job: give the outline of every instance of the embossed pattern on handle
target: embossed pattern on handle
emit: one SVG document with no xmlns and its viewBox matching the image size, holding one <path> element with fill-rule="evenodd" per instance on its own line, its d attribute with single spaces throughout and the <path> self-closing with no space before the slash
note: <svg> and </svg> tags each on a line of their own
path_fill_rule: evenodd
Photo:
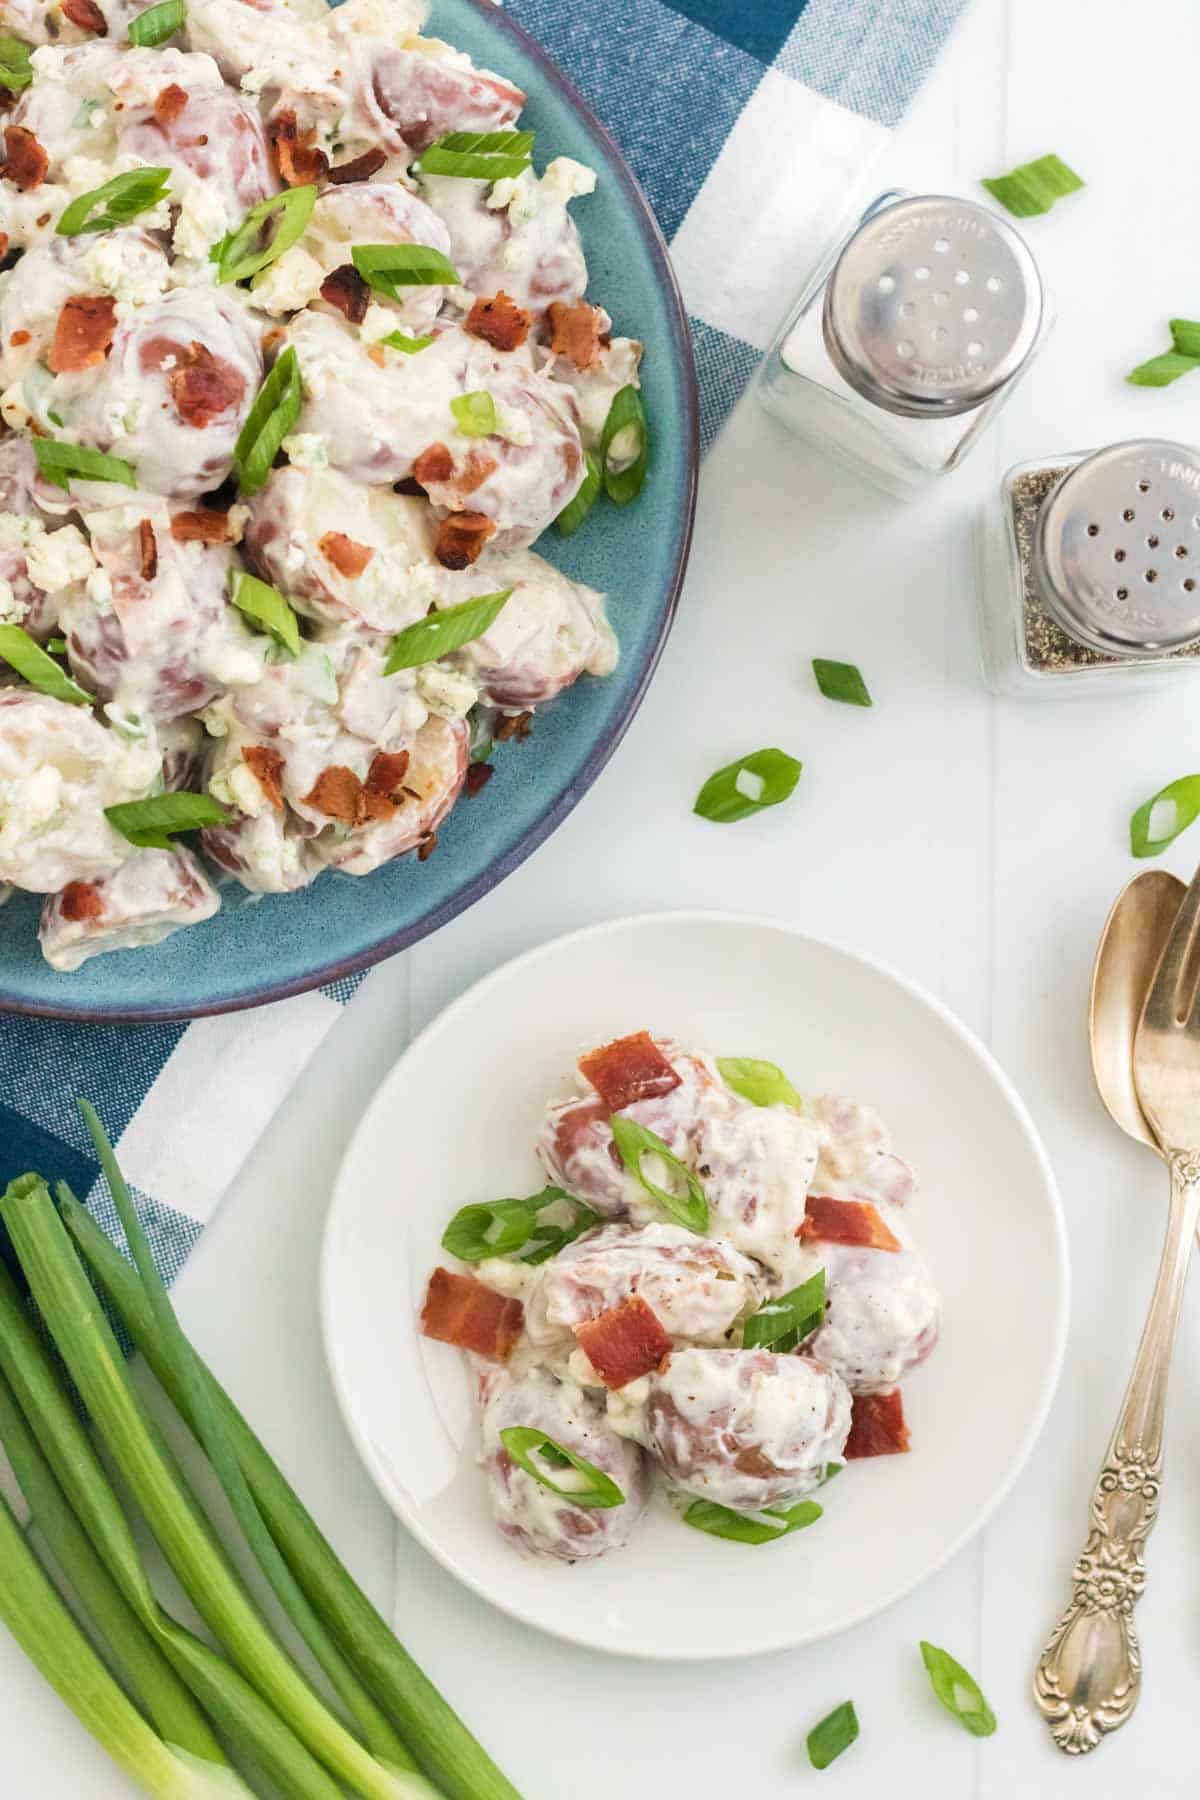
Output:
<svg viewBox="0 0 1200 1800">
<path fill-rule="evenodd" d="M 1134 1367 L 1104 1464 L 1092 1494 L 1090 1536 L 1073 1570 L 1073 1598 L 1046 1645 L 1035 1671 L 1034 1696 L 1060 1749 L 1072 1756 L 1088 1752 L 1129 1718 L 1140 1696 L 1141 1654 L 1132 1615 L 1145 1583 L 1143 1547 L 1157 1516 L 1162 1465 L 1165 1406 L 1171 1359 L 1194 1233 L 1200 1216 L 1200 1151 L 1171 1151 L 1171 1205 L 1167 1232 L 1152 1301 Z"/>
</svg>

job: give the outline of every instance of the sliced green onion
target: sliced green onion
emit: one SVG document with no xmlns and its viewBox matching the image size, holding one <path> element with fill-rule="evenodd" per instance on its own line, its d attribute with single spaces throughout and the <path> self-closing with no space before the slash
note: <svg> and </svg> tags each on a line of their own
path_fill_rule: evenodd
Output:
<svg viewBox="0 0 1200 1800">
<path fill-rule="evenodd" d="M 351 252 L 353 266 L 370 287 L 393 299 L 402 298 L 400 290 L 416 285 L 461 285 L 461 276 L 442 253 L 433 247 L 414 244 L 354 245 Z"/>
<path fill-rule="evenodd" d="M 649 461 L 649 437 L 647 421 L 639 389 L 627 384 L 614 395 L 602 432 L 599 450 L 599 460 L 605 491 L 615 503 L 625 505 L 636 499 L 644 483 Z"/>
<path fill-rule="evenodd" d="M 1173 350 L 1162 353 L 1138 365 L 1128 373 L 1125 379 L 1129 384 L 1154 388 L 1167 386 L 1200 366 L 1200 358 Z"/>
<path fill-rule="evenodd" d="M 8 663 L 31 687 L 55 699 L 74 705 L 93 705 L 94 697 L 75 682 L 51 656 L 21 627 L 3 622 L 0 626 L 0 659 Z"/>
<path fill-rule="evenodd" d="M 117 175 L 96 189 L 79 196 L 65 208 L 56 226 L 56 234 L 68 237 L 114 229 L 129 223 L 143 212 L 159 204 L 168 195 L 171 170 L 166 167 L 141 167 Z"/>
<path fill-rule="evenodd" d="M 235 445 L 234 468 L 242 492 L 253 496 L 265 484 L 285 436 L 289 434 L 301 411 L 302 387 L 299 364 L 294 347 L 289 346 L 279 356 L 255 398 Z"/>
<path fill-rule="evenodd" d="M 708 1229 L 709 1211 L 704 1189 L 698 1178 L 674 1154 L 661 1137 L 625 1114 L 611 1115 L 610 1124 L 618 1151 L 625 1166 L 647 1192 L 677 1221 L 698 1234 Z M 672 1192 L 652 1182 L 643 1171 L 643 1158 L 648 1155 L 656 1155 L 683 1185 L 683 1192 Z"/>
<path fill-rule="evenodd" d="M 873 702 L 862 675 L 857 666 L 829 660 L 814 658 L 812 662 L 813 671 L 820 691 L 825 697 L 838 702 L 864 707 L 871 707 Z"/>
<path fill-rule="evenodd" d="M 803 764 L 778 748 L 764 748 L 718 770 L 702 786 L 694 805 L 694 812 L 705 819 L 720 823 L 736 822 L 785 801 L 794 792 Z"/>
<path fill-rule="evenodd" d="M 1200 321 L 1196 321 L 1173 317 L 1169 322 L 1173 347 L 1179 353 L 1200 359 Z"/>
<path fill-rule="evenodd" d="M 88 446 L 45 437 L 33 437 L 32 444 L 39 470 L 48 480 L 68 492 L 71 479 L 116 482 L 132 488 L 137 486 L 136 468 L 128 462 Z"/>
<path fill-rule="evenodd" d="M 473 707 L 468 715 L 469 735 L 469 755 L 471 763 L 488 761 L 495 747 L 491 733 L 490 716 L 482 706 Z"/>
<path fill-rule="evenodd" d="M 499 615 L 514 589 L 506 588 L 430 614 L 406 627 L 393 638 L 383 672 L 385 676 L 410 668 L 418 667 L 448 655 L 484 634 Z"/>
<path fill-rule="evenodd" d="M 806 1282 L 765 1304 L 745 1322 L 743 1341 L 744 1348 L 769 1348 L 779 1355 L 791 1352 L 823 1322 L 825 1309 L 825 1271 L 821 1267 Z"/>
<path fill-rule="evenodd" d="M 130 22 L 128 30 L 129 42 L 140 47 L 157 47 L 182 30 L 186 22 L 186 11 L 185 0 L 160 0 L 157 4 L 136 15 Z"/>
<path fill-rule="evenodd" d="M 1142 858 L 1158 855 L 1200 816 L 1200 774 L 1182 777 L 1170 783 L 1136 810 L 1130 822 L 1130 842 L 1132 856 Z M 1152 823 L 1155 812 L 1159 808 L 1171 808 L 1169 823 L 1164 819 L 1152 836 Z"/>
<path fill-rule="evenodd" d="M 445 1229 L 441 1242 L 447 1252 L 466 1262 L 477 1262 L 492 1257 L 508 1257 L 527 1243 L 534 1229 L 538 1215 L 544 1208 L 567 1197 L 563 1189 L 550 1186 L 528 1199 L 510 1198 L 468 1205 L 458 1211 Z"/>
<path fill-rule="evenodd" d="M 1049 211 L 1057 199 L 1083 188 L 1085 184 L 1057 155 L 1050 154 L 1017 167 L 1008 175 L 983 180 L 981 184 L 1015 217 L 1028 217 L 1043 214 Z"/>
<path fill-rule="evenodd" d="M 935 1694 L 941 1703 L 974 1735 L 980 1737 L 990 1736 L 996 1731 L 997 1721 L 980 1688 L 971 1675 L 947 1651 L 921 1639 L 920 1652 Z"/>
<path fill-rule="evenodd" d="M 743 1514 L 711 1501 L 696 1500 L 689 1505 L 683 1515 L 684 1523 L 696 1530 L 731 1541 L 752 1545 L 758 1545 L 775 1541 L 816 1522 L 822 1515 L 823 1508 L 814 1501 L 804 1500 L 788 1509 L 770 1509 L 754 1514 Z"/>
<path fill-rule="evenodd" d="M 301 1590 L 259 1512 L 229 1436 L 176 1317 L 142 1225 L 101 1122 L 88 1102 L 80 1099 L 79 1106 L 106 1179 L 151 1310 L 197 1420 L 200 1438 L 237 1520 L 277 1599 L 361 1732 L 364 1741 L 374 1755 L 402 1767 L 416 1767 L 404 1745 L 346 1661 Z"/>
<path fill-rule="evenodd" d="M 781 1069 L 770 1061 L 751 1058 L 716 1058 L 716 1065 L 722 1078 L 732 1090 L 755 1105 L 763 1107 L 779 1104 L 791 1106 L 797 1111 L 803 1111 L 802 1098 Z"/>
<path fill-rule="evenodd" d="M 67 640 L 60 636 L 52 636 L 46 641 L 45 648 L 48 653 L 54 656 L 61 656 L 66 654 L 68 649 Z"/>
<path fill-rule="evenodd" d="M 578 529 L 590 512 L 600 492 L 602 481 L 600 462 L 589 449 L 585 454 L 585 472 L 583 482 L 573 498 L 557 517 L 555 522 L 559 533 L 564 536 L 572 535 Z"/>
<path fill-rule="evenodd" d="M 557 1255 L 564 1247 L 601 1223 L 600 1215 L 573 1196 L 565 1196 L 563 1204 L 572 1210 L 571 1222 L 565 1225 L 541 1224 L 533 1232 L 524 1251 L 519 1260 L 531 1266 L 540 1265 Z"/>
<path fill-rule="evenodd" d="M 317 186 L 310 184 L 285 189 L 252 207 L 233 232 L 228 233 L 210 250 L 210 259 L 218 266 L 218 285 L 247 280 L 280 257 L 299 240 L 309 222 L 317 199 Z"/>
<path fill-rule="evenodd" d="M 481 437 L 494 434 L 497 428 L 498 418 L 495 402 L 491 394 L 485 390 L 475 390 L 451 399 L 450 406 L 458 431 L 467 437 Z"/>
<path fill-rule="evenodd" d="M 172 1456 L 165 1452 L 130 1384 L 118 1346 L 97 1304 L 43 1183 L 21 1191 L 20 1183 L 11 1185 L 0 1208 L 42 1316 L 98 1430 L 176 1576 L 212 1632 L 289 1733 L 326 1772 L 320 1784 L 284 1785 L 284 1792 L 331 1794 L 343 1785 L 367 1800 L 427 1800 L 431 1790 L 417 1775 L 385 1766 L 338 1722 L 279 1645 L 182 1482 Z"/>
<path fill-rule="evenodd" d="M 293 657 L 300 655 L 302 644 L 298 617 L 287 599 L 276 588 L 244 572 L 235 572 L 231 593 L 232 605 L 264 630 Z"/>
<path fill-rule="evenodd" d="M 853 1703 L 848 1701 L 833 1710 L 810 1731 L 807 1737 L 807 1749 L 812 1768 L 824 1770 L 859 1737 L 859 1726 Z"/>
<path fill-rule="evenodd" d="M 499 1435 L 502 1443 L 514 1462 L 543 1487 L 572 1504 L 586 1508 L 608 1509 L 623 1504 L 626 1497 L 618 1484 L 591 1462 L 561 1444 L 538 1428 L 518 1426 L 502 1429 Z M 584 1485 L 573 1487 L 560 1485 L 533 1459 L 542 1454 L 558 1468 L 569 1467 L 582 1477 Z"/>
<path fill-rule="evenodd" d="M 22 42 L 8 35 L 0 35 L 0 85 L 14 93 L 20 93 L 31 84 L 33 77 L 29 48 Z"/>
<path fill-rule="evenodd" d="M 80 1522 L 133 1611 L 224 1734 L 244 1749 L 297 1800 L 337 1800 L 340 1789 L 246 1680 L 207 1645 L 174 1622 L 157 1603 L 128 1524 L 87 1431 L 65 1392 L 11 1280 L 0 1270 L 0 1360 L 30 1426 Z M 65 1237 L 44 1183 L 34 1175 L 12 1182 L 0 1206 L 25 1271 L 40 1294 L 44 1319 L 64 1310 L 54 1334 L 61 1349 L 65 1335 L 81 1341 L 92 1379 L 110 1388 L 114 1407 L 132 1410 L 157 1455 L 177 1480 L 192 1536 L 215 1545 L 176 1464 L 144 1412 L 127 1375 L 123 1359 Z M 227 1786 L 215 1790 L 229 1797 L 241 1790 Z M 178 1793 L 198 1800 L 191 1787 Z"/>
<path fill-rule="evenodd" d="M 193 1350 L 193 1358 L 222 1417 L 267 1524 L 303 1587 L 380 1703 L 396 1720 L 421 1766 L 451 1800 L 520 1800 L 518 1795 L 403 1647 L 374 1606 L 353 1580 L 241 1413 Z M 58 1190 L 62 1214 L 98 1285 L 185 1422 L 195 1429 L 184 1392 L 135 1272 L 86 1211 L 61 1184 Z"/>
<path fill-rule="evenodd" d="M 530 166 L 534 132 L 512 130 L 486 133 L 454 132 L 441 137 L 425 151 L 416 166 L 418 173 L 493 181 L 501 178 L 518 176 Z"/>
<path fill-rule="evenodd" d="M 0 1496 L 0 1617 L 29 1659 L 110 1757 L 132 1777 L 142 1791 L 163 1800 L 242 1795 L 251 1794 L 227 1766 L 213 1762 L 209 1778 L 181 1748 L 177 1754 L 155 1734 L 100 1660 L 38 1562 L 4 1500 Z"/>
<path fill-rule="evenodd" d="M 122 803 L 105 808 L 105 816 L 118 832 L 136 846 L 172 849 L 171 834 L 194 830 L 227 822 L 231 815 L 208 794 L 177 791 L 150 796 L 141 800 Z"/>
<path fill-rule="evenodd" d="M 407 354 L 415 354 L 430 346 L 435 340 L 434 333 L 413 337 L 398 330 L 390 333 L 379 341 L 386 346 Z"/>
<path fill-rule="evenodd" d="M 121 1593 L 67 1501 L 22 1412 L 7 1378 L 0 1372 L 0 1440 L 36 1526 L 88 1618 L 98 1630 L 124 1679 L 165 1741 L 219 1765 L 226 1759 L 202 1712 Z M 0 1277 L 8 1285 L 7 1302 L 20 1305 L 6 1271 Z"/>
</svg>

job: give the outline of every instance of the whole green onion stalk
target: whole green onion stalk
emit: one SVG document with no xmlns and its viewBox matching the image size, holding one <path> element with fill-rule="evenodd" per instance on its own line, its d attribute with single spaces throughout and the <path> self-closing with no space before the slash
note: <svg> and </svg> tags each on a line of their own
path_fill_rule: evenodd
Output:
<svg viewBox="0 0 1200 1800">
<path fill-rule="evenodd" d="M 119 1349 L 42 1179 L 28 1175 L 9 1185 L 0 1210 L 36 1303 L 94 1423 L 178 1580 L 233 1664 L 286 1731 L 327 1773 L 326 1793 L 338 1793 L 338 1784 L 367 1800 L 426 1800 L 432 1791 L 422 1777 L 377 1758 L 333 1714 L 287 1655 L 178 1477 L 177 1470 L 148 1423 Z M 311 1781 L 308 1789 L 285 1790 L 321 1792 L 319 1784 Z"/>
<path fill-rule="evenodd" d="M 372 1693 L 397 1725 L 422 1770 L 453 1800 L 521 1800 L 519 1795 L 394 1635 L 390 1627 L 355 1582 L 233 1401 L 193 1350 L 193 1360 L 222 1419 L 265 1522 L 298 1581 Z M 181 1382 L 136 1273 L 85 1208 L 60 1184 L 57 1191 L 63 1217 L 98 1287 L 185 1422 L 197 1430 Z"/>
</svg>

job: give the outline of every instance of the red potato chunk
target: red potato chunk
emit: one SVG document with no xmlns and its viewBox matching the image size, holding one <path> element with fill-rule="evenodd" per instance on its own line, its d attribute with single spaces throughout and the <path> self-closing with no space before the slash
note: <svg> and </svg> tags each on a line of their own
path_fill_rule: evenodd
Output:
<svg viewBox="0 0 1200 1800">
<path fill-rule="evenodd" d="M 225 87 L 196 86 L 191 79 L 172 80 L 165 69 L 160 88 L 150 103 L 129 108 L 119 132 L 119 147 L 122 154 L 136 156 L 150 166 L 166 166 L 175 174 L 174 188 L 185 193 L 190 183 L 202 183 L 207 194 L 220 200 L 227 226 L 233 226 L 253 206 L 277 192 L 279 187 L 261 117 L 249 100 Z M 165 105 L 161 95 L 174 90 Z M 180 90 L 184 96 L 182 105 L 174 96 Z"/>
<path fill-rule="evenodd" d="M 328 865 L 358 875 L 369 873 L 389 860 L 426 845 L 453 806 L 463 786 L 467 769 L 469 732 L 463 721 L 431 717 L 416 735 L 410 747 L 410 760 L 403 782 L 393 799 L 394 809 L 385 817 L 370 818 L 356 825 L 343 840 L 318 843 L 317 852 Z"/>
<path fill-rule="evenodd" d="M 827 1463 L 840 1459 L 851 1423 L 851 1396 L 839 1376 L 810 1360 L 766 1351 L 691 1348 L 674 1353 L 663 1371 L 651 1376 L 639 1437 L 670 1478 L 688 1492 L 740 1511 L 755 1511 L 792 1502 L 821 1485 Z"/>
<path fill-rule="evenodd" d="M 367 111 L 376 114 L 381 141 L 390 149 L 417 152 L 451 131 L 492 132 L 514 126 L 527 98 L 519 88 L 489 71 L 438 61 L 416 52 L 385 46 L 372 47 L 369 65 L 369 98 L 364 95 Z"/>
<path fill-rule="evenodd" d="M 564 1248 L 544 1268 L 540 1280 L 527 1302 L 526 1327 L 533 1342 L 548 1343 L 609 1311 L 631 1296 L 641 1296 L 671 1336 L 701 1343 L 723 1344 L 738 1318 L 758 1304 L 761 1270 L 719 1239 L 702 1238 L 680 1226 L 664 1220 L 636 1229 L 618 1222 L 588 1232 Z"/>
<path fill-rule="evenodd" d="M 258 335 L 238 301 L 223 293 L 189 288 L 174 290 L 119 321 L 110 354 L 66 415 L 82 440 L 135 464 L 140 488 L 181 500 L 195 499 L 221 485 L 230 471 L 236 439 L 262 380 L 263 364 Z M 56 387 L 50 388 L 48 405 L 55 405 Z"/>
<path fill-rule="evenodd" d="M 98 883 L 72 883 L 59 894 L 48 898 L 43 908 L 39 937 L 45 961 L 60 971 L 71 972 L 96 955 L 157 944 L 177 930 L 204 921 L 219 910 L 219 898 L 197 860 L 184 847 L 169 852 L 158 849 L 137 849 L 112 876 Z"/>
<path fill-rule="evenodd" d="M 600 1401 L 571 1383 L 562 1383 L 538 1368 L 516 1380 L 505 1368 L 489 1368 L 482 1378 L 482 1456 L 494 1518 L 501 1533 L 517 1547 L 532 1554 L 568 1563 L 593 1559 L 628 1542 L 648 1503 L 650 1488 L 645 1458 L 637 1445 L 613 1432 Z M 583 1508 L 553 1494 L 513 1461 L 499 1434 L 512 1426 L 534 1427 L 592 1464 L 614 1481 L 624 1497 L 622 1504 L 606 1508 Z"/>
</svg>

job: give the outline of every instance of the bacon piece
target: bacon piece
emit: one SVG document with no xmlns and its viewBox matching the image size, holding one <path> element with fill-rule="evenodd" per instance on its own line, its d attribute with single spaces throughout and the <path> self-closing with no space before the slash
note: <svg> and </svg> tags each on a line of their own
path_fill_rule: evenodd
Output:
<svg viewBox="0 0 1200 1800">
<path fill-rule="evenodd" d="M 22 347 L 31 341 L 31 334 L 28 330 L 22 329 L 17 329 L 12 332 L 10 336 L 10 344 L 14 347 Z"/>
<path fill-rule="evenodd" d="M 342 765 L 333 765 L 322 771 L 312 789 L 303 799 L 303 803 L 324 814 L 350 825 L 356 824 L 362 787 L 360 779 L 351 769 Z"/>
<path fill-rule="evenodd" d="M 504 716 L 495 727 L 493 734 L 496 741 L 503 742 L 515 737 L 522 742 L 529 737 L 532 729 L 533 713 L 530 709 L 517 714 Z"/>
<path fill-rule="evenodd" d="M 424 863 L 429 859 L 437 848 L 438 836 L 436 832 L 431 832 L 421 843 L 418 849 L 417 856 L 419 862 Z"/>
<path fill-rule="evenodd" d="M 171 535 L 176 541 L 218 544 L 230 541 L 229 516 L 227 512 L 206 508 L 195 510 L 186 510 L 175 514 L 171 522 Z"/>
<path fill-rule="evenodd" d="M 331 184 L 338 185 L 368 180 L 387 162 L 387 154 L 381 147 L 372 147 L 350 161 L 330 167 L 328 171 L 328 179 Z"/>
<path fill-rule="evenodd" d="M 368 310 L 370 291 L 369 286 L 351 263 L 338 266 L 327 275 L 320 287 L 320 296 L 334 307 L 351 323 L 357 325 L 362 323 Z"/>
<path fill-rule="evenodd" d="M 7 233 L 0 231 L 0 262 L 2 262 L 8 251 L 9 243 L 9 236 Z"/>
<path fill-rule="evenodd" d="M 468 452 L 463 464 L 459 471 L 455 485 L 458 494 L 464 497 L 476 491 L 499 466 L 497 459 L 489 455 L 477 446 L 473 446 Z"/>
<path fill-rule="evenodd" d="M 577 1341 L 608 1389 L 618 1389 L 660 1367 L 672 1349 L 672 1340 L 655 1313 L 641 1296 L 634 1294 L 590 1320 L 572 1328 Z"/>
<path fill-rule="evenodd" d="M 49 167 L 49 156 L 33 132 L 24 127 L 9 125 L 4 129 L 5 154 L 4 174 L 20 191 L 30 191 L 37 188 L 44 179 Z"/>
<path fill-rule="evenodd" d="M 292 187 L 306 185 L 320 181 L 329 169 L 328 158 L 315 145 L 315 128 L 300 134 L 295 111 L 285 110 L 276 114 L 271 126 L 271 138 L 280 175 L 287 186 Z"/>
<path fill-rule="evenodd" d="M 116 300 L 110 296 L 76 296 L 67 300 L 58 315 L 52 344 L 47 356 L 47 365 L 53 373 L 77 372 L 102 364 L 113 342 L 116 323 Z"/>
<path fill-rule="evenodd" d="M 318 541 L 318 547 L 325 558 L 340 574 L 349 579 L 357 578 L 365 571 L 375 555 L 374 547 L 361 544 L 340 531 L 326 531 Z"/>
<path fill-rule="evenodd" d="M 165 126 L 175 121 L 188 106 L 189 96 L 186 90 L 177 83 L 172 83 L 161 90 L 156 97 L 154 104 L 154 116 L 158 123 Z"/>
<path fill-rule="evenodd" d="M 587 1054 L 578 1061 L 579 1070 L 600 1095 L 610 1112 L 616 1112 L 639 1101 L 664 1095 L 681 1085 L 681 1077 L 656 1045 L 648 1032 L 643 1031 L 612 1042 Z"/>
<path fill-rule="evenodd" d="M 512 351 L 525 343 L 532 325 L 532 315 L 516 303 L 514 299 L 501 290 L 490 298 L 478 297 L 463 324 L 466 331 L 501 351 Z"/>
<path fill-rule="evenodd" d="M 242 374 L 230 364 L 218 358 L 203 344 L 194 340 L 167 375 L 168 383 L 181 422 L 195 429 L 203 429 L 242 401 L 246 385 Z"/>
<path fill-rule="evenodd" d="M 284 809 L 281 782 L 284 765 L 283 757 L 279 752 L 268 746 L 247 745 L 242 748 L 243 760 L 253 773 L 270 805 L 277 810 Z"/>
<path fill-rule="evenodd" d="M 461 570 L 473 564 L 478 558 L 487 542 L 496 532 L 496 524 L 482 513 L 466 511 L 445 517 L 439 526 L 434 546 L 435 559 L 443 566 L 452 570 Z"/>
<path fill-rule="evenodd" d="M 494 1292 L 472 1277 L 460 1275 L 438 1267 L 431 1276 L 421 1316 L 422 1332 L 427 1336 L 493 1359 L 506 1360 L 522 1332 L 525 1311 L 520 1301 Z"/>
<path fill-rule="evenodd" d="M 80 29 L 102 37 L 108 34 L 108 26 L 104 14 L 94 0 L 62 0 L 60 11 L 66 18 Z"/>
<path fill-rule="evenodd" d="M 61 918 L 66 921 L 75 922 L 99 919 L 104 915 L 104 900 L 99 888 L 95 883 L 84 881 L 71 881 L 59 894 L 59 907 Z"/>
<path fill-rule="evenodd" d="M 904 1417 L 901 1392 L 898 1388 L 886 1393 L 855 1394 L 852 1399 L 851 1428 L 843 1452 L 846 1461 L 876 1456 L 908 1452 L 910 1448 L 910 1433 Z"/>
<path fill-rule="evenodd" d="M 357 800 L 355 823 L 359 825 L 392 817 L 399 805 L 397 795 L 409 767 L 410 754 L 406 749 L 396 753 L 378 752 L 373 759 Z"/>
<path fill-rule="evenodd" d="M 806 1217 L 795 1235 L 805 1241 L 817 1240 L 872 1248 L 890 1252 L 899 1252 L 903 1247 L 873 1205 L 867 1202 L 849 1201 L 810 1195 L 806 1202 Z"/>
<path fill-rule="evenodd" d="M 435 442 L 418 454 L 413 463 L 413 479 L 423 487 L 447 481 L 452 476 L 454 468 L 453 455 L 443 442 Z"/>
<path fill-rule="evenodd" d="M 553 353 L 564 355 L 580 372 L 592 367 L 598 362 L 603 332 L 600 309 L 581 301 L 570 305 L 562 302 L 552 302 L 547 310 L 551 328 L 550 348 Z"/>
<path fill-rule="evenodd" d="M 144 518 L 139 522 L 139 547 L 142 578 L 146 581 L 152 581 L 157 573 L 158 560 L 156 535 L 151 520 Z"/>
<path fill-rule="evenodd" d="M 494 765 L 486 761 L 469 764 L 465 779 L 465 790 L 469 798 L 479 794 L 495 773 Z"/>
</svg>

